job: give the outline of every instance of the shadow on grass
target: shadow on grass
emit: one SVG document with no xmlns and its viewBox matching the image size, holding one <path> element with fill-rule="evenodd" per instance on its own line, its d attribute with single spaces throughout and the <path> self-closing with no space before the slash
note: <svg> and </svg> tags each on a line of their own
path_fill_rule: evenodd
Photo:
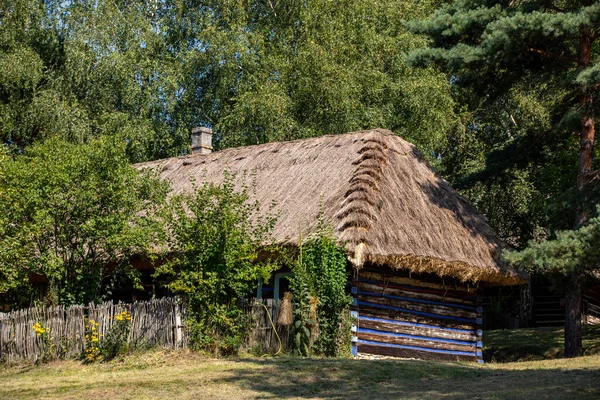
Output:
<svg viewBox="0 0 600 400">
<path fill-rule="evenodd" d="M 529 361 L 563 358 L 564 340 L 563 327 L 544 327 L 540 328 L 484 331 L 484 357 L 485 361 L 502 362 Z M 582 327 L 583 333 L 583 339 L 584 355 L 600 354 L 600 326 L 585 325 Z"/>
<path fill-rule="evenodd" d="M 267 360 L 244 359 L 239 362 L 260 364 L 259 368 L 232 368 L 225 377 L 217 378 L 217 384 L 230 384 L 262 393 L 258 398 L 317 398 L 372 399 L 391 398 L 414 399 L 507 399 L 600 399 L 600 367 L 577 369 L 519 369 L 505 370 L 483 367 L 473 364 L 424 362 L 425 361 L 357 360 L 271 359 Z"/>
</svg>

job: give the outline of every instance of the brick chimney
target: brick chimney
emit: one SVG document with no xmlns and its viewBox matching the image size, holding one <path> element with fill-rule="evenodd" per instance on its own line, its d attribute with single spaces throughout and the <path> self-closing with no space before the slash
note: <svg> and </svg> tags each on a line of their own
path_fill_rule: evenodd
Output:
<svg viewBox="0 0 600 400">
<path fill-rule="evenodd" d="M 192 129 L 191 138 L 191 145 L 193 154 L 209 154 L 213 151 L 212 142 L 212 129 L 207 127 L 197 127 Z"/>
</svg>

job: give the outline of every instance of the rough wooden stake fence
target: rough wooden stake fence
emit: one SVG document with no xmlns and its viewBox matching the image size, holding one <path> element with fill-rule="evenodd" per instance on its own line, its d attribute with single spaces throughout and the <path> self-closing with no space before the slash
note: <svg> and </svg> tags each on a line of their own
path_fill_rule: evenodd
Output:
<svg viewBox="0 0 600 400">
<path fill-rule="evenodd" d="M 54 346 L 54 354 L 61 358 L 79 357 L 86 348 L 85 329 L 85 317 L 98 323 L 98 334 L 105 335 L 109 330 L 115 316 L 124 311 L 130 311 L 132 318 L 132 323 L 128 341 L 133 347 L 159 346 L 170 348 L 188 347 L 188 337 L 184 328 L 186 313 L 185 305 L 177 298 L 167 298 L 148 301 L 141 301 L 130 304 L 107 302 L 96 304 L 70 306 L 44 307 L 29 308 L 8 313 L 0 313 L 0 361 L 11 362 L 26 360 L 35 360 L 41 357 L 43 353 L 42 341 L 35 332 L 32 326 L 38 322 L 48 329 Z M 251 321 L 251 328 L 246 345 L 257 352 L 274 353 L 279 347 L 276 330 L 282 341 L 282 350 L 289 350 L 290 342 L 289 338 L 291 326 L 278 326 L 278 308 L 271 299 L 250 301 L 246 306 L 246 311 Z M 273 326 L 268 316 L 272 318 Z"/>
<path fill-rule="evenodd" d="M 178 299 L 173 297 L 136 302 L 131 304 L 107 302 L 96 304 L 92 303 L 87 306 L 78 305 L 74 306 L 37 307 L 0 314 L 0 358 L 6 362 L 25 360 L 35 360 L 43 355 L 42 341 L 36 334 L 32 326 L 38 322 L 48 329 L 54 347 L 53 351 L 56 356 L 62 358 L 76 357 L 82 354 L 86 346 L 85 331 L 85 317 L 98 323 L 98 331 L 100 335 L 105 335 L 114 321 L 113 317 L 124 311 L 130 311 L 132 318 L 132 323 L 128 341 L 133 347 L 150 346 L 161 346 L 172 348 L 187 347 L 187 337 L 184 332 L 182 321 L 185 321 L 185 308 Z"/>
</svg>

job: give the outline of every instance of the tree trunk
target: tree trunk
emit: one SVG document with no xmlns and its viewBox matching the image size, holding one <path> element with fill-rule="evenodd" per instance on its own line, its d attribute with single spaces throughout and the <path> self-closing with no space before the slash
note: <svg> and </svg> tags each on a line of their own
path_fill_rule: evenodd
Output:
<svg viewBox="0 0 600 400">
<path fill-rule="evenodd" d="M 582 306 L 582 280 L 580 275 L 575 275 L 570 278 L 566 288 L 565 303 L 565 318 L 564 335 L 565 357 L 577 357 L 583 355 L 581 322 Z"/>
<path fill-rule="evenodd" d="M 577 182 L 577 186 L 578 190 L 583 190 L 588 183 L 589 174 L 592 170 L 592 165 L 595 134 L 595 121 L 593 116 L 586 116 L 582 118 L 582 132 L 580 135 L 579 160 Z M 588 109 L 592 107 L 592 96 L 587 94 L 582 96 L 582 106 Z"/>
<path fill-rule="evenodd" d="M 578 171 L 577 176 L 577 188 L 581 195 L 585 191 L 589 181 L 590 174 L 593 169 L 593 153 L 595 137 L 595 121 L 593 117 L 585 115 L 582 119 L 582 131 L 580 134 Z M 577 207 L 576 217 L 574 227 L 576 229 L 582 226 L 586 222 L 590 215 L 590 209 L 585 203 L 585 199 L 580 198 Z M 592 96 L 588 94 L 583 94 L 580 99 L 580 104 L 584 110 L 589 110 L 592 106 Z"/>
<path fill-rule="evenodd" d="M 565 290 L 565 324 L 564 333 L 565 357 L 574 357 L 581 356 L 583 352 L 582 345 L 581 316 L 582 308 L 582 275 L 576 271 L 567 277 L 568 281 Z M 579 101 L 582 114 L 581 123 L 582 127 L 579 138 L 579 154 L 577 178 L 577 189 L 581 195 L 585 191 L 593 165 L 593 153 L 595 134 L 595 121 L 593 115 L 593 99 L 591 90 L 583 86 Z M 592 45 L 594 40 L 591 30 L 581 28 L 580 33 L 580 40 L 578 69 L 583 70 L 590 65 Z M 584 199 L 580 198 L 576 213 L 574 229 L 581 227 L 590 216 L 590 209 L 585 203 Z"/>
<path fill-rule="evenodd" d="M 579 152 L 577 178 L 577 190 L 581 193 L 586 189 L 593 166 L 593 153 L 595 137 L 595 123 L 593 109 L 593 98 L 592 91 L 589 87 L 583 86 L 579 98 L 579 105 L 582 113 L 581 122 L 581 131 L 579 137 Z M 594 38 L 589 29 L 580 29 L 580 41 L 578 63 L 578 70 L 583 70 L 590 65 L 592 47 Z M 590 211 L 583 201 L 578 203 L 574 230 L 583 225 L 589 217 Z"/>
<path fill-rule="evenodd" d="M 579 98 L 579 106 L 582 112 L 581 123 L 581 131 L 579 135 L 579 164 L 577 170 L 577 190 L 583 191 L 588 183 L 590 171 L 592 173 L 592 164 L 594 149 L 595 124 L 593 108 L 593 101 L 592 90 L 588 87 L 583 86 Z M 577 65 L 577 69 L 581 71 L 588 67 L 590 63 L 594 38 L 588 29 L 581 29 L 579 43 L 579 59 Z M 575 229 L 579 228 L 587 219 L 589 212 L 585 206 L 580 205 L 577 211 L 577 215 L 575 223 Z"/>
</svg>

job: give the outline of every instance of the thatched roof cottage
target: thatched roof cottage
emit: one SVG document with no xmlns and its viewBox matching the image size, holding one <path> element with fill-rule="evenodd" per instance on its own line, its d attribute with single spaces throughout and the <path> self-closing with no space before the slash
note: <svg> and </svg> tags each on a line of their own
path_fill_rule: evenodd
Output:
<svg viewBox="0 0 600 400">
<path fill-rule="evenodd" d="M 286 142 L 279 142 L 210 152 L 210 132 L 201 128 L 192 143 L 201 150 L 191 155 L 138 164 L 138 168 L 157 168 L 163 178 L 171 182 L 174 193 L 192 192 L 194 182 L 222 182 L 225 170 L 252 180 L 251 200 L 257 200 L 266 207 L 275 202 L 279 218 L 273 235 L 282 243 L 297 244 L 300 233 L 306 234 L 316 224 L 320 211 L 331 221 L 336 236 L 347 249 L 349 262 L 355 269 L 352 291 L 355 297 L 354 314 L 359 318 L 356 325 L 355 352 L 363 353 L 424 358 L 481 359 L 480 336 L 481 308 L 478 304 L 477 291 L 481 285 L 512 285 L 522 283 L 524 278 L 498 259 L 503 244 L 481 215 L 443 179 L 437 175 L 414 146 L 387 130 L 379 129 Z"/>
</svg>

